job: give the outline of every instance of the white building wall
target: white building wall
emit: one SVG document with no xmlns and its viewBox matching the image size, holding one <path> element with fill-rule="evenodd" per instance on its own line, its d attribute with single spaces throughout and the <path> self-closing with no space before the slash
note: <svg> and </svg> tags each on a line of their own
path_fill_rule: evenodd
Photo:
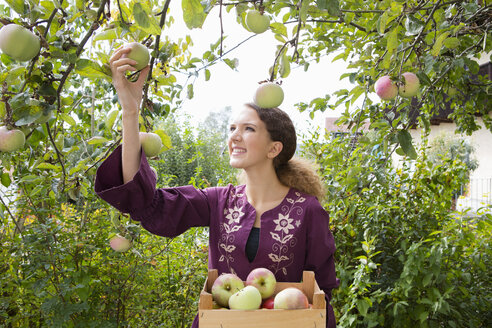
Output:
<svg viewBox="0 0 492 328">
<path fill-rule="evenodd" d="M 429 137 L 429 141 L 443 133 L 445 133 L 451 136 L 455 135 L 463 138 L 470 142 L 470 143 L 475 149 L 473 156 L 478 160 L 479 164 L 478 168 L 472 173 L 471 178 L 488 178 L 492 177 L 492 133 L 484 127 L 483 120 L 482 118 L 477 118 L 478 123 L 482 128 L 474 132 L 471 136 L 459 134 L 455 134 L 456 126 L 454 123 L 442 123 L 439 125 L 432 125 Z M 415 143 L 415 146 L 419 147 L 421 142 L 421 129 L 412 129 L 410 132 Z"/>
</svg>

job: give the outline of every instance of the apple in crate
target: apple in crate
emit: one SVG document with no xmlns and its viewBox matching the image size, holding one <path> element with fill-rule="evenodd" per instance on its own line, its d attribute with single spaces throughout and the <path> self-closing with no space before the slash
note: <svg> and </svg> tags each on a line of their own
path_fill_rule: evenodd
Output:
<svg viewBox="0 0 492 328">
<path fill-rule="evenodd" d="M 274 297 L 271 297 L 264 300 L 263 301 L 261 305 L 261 308 L 268 309 L 273 309 L 274 307 Z"/>
<path fill-rule="evenodd" d="M 260 293 L 262 297 L 262 299 L 266 299 L 272 296 L 275 290 L 276 283 L 276 279 L 274 274 L 269 269 L 263 268 L 256 268 L 249 273 L 246 279 L 245 285 L 248 286 L 250 285 L 256 287 Z"/>
<path fill-rule="evenodd" d="M 244 284 L 242 280 L 236 275 L 231 273 L 224 273 L 217 278 L 214 282 L 211 289 L 212 298 L 219 306 L 224 307 L 228 307 L 229 302 L 229 298 L 234 294 L 244 288 Z"/>
<path fill-rule="evenodd" d="M 300 289 L 293 287 L 288 288 L 284 289 L 277 294 L 274 299 L 274 309 L 306 309 L 309 307 L 309 303 L 307 297 Z"/>
<path fill-rule="evenodd" d="M 257 288 L 253 286 L 247 286 L 242 289 L 236 293 L 232 295 L 229 299 L 229 308 L 236 310 L 252 310 L 259 309 L 261 305 L 262 301 L 261 295 Z"/>
</svg>

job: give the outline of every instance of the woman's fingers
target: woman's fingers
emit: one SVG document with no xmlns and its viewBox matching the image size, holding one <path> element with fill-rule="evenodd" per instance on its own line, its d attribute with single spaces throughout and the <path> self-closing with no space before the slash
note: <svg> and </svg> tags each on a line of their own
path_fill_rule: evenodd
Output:
<svg viewBox="0 0 492 328">
<path fill-rule="evenodd" d="M 110 58 L 109 62 L 110 64 L 115 61 L 121 58 L 122 55 L 130 52 L 131 50 L 131 48 L 125 48 L 122 46 L 121 46 L 115 50 Z"/>
</svg>

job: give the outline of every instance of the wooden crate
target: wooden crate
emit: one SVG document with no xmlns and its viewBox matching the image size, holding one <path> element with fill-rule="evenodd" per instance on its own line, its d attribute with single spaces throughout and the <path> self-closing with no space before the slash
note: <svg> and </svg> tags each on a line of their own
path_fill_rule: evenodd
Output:
<svg viewBox="0 0 492 328">
<path fill-rule="evenodd" d="M 281 282 L 277 282 L 276 287 L 275 294 L 288 287 L 296 287 L 302 290 L 306 295 L 312 307 L 308 309 L 289 310 L 277 309 L 241 310 L 217 309 L 213 309 L 213 300 L 210 292 L 213 284 L 218 275 L 217 270 L 209 270 L 207 279 L 201 292 L 199 302 L 199 328 L 249 328 L 253 327 L 258 328 L 326 328 L 326 305 L 325 294 L 319 287 L 314 277 L 314 271 L 303 271 L 303 279 L 301 283 Z"/>
</svg>

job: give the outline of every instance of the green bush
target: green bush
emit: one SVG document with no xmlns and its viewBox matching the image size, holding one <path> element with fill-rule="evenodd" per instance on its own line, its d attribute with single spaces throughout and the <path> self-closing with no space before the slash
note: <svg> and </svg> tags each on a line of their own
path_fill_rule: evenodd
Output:
<svg viewBox="0 0 492 328">
<path fill-rule="evenodd" d="M 444 157 L 439 164 L 433 164 L 423 151 L 415 161 L 401 161 L 396 169 L 390 152 L 386 151 L 386 141 L 375 132 L 359 137 L 355 148 L 352 138 L 343 136 L 324 142 L 318 134 L 306 141 L 304 152 L 318 161 L 328 187 L 328 196 L 325 205 L 331 216 L 331 223 L 337 246 L 337 274 L 341 281 L 340 287 L 334 291 L 334 307 L 341 327 L 490 327 L 492 284 L 487 270 L 491 265 L 491 233 L 492 215 L 486 215 L 473 218 L 451 212 L 453 193 L 468 177 L 465 162 Z"/>
</svg>

